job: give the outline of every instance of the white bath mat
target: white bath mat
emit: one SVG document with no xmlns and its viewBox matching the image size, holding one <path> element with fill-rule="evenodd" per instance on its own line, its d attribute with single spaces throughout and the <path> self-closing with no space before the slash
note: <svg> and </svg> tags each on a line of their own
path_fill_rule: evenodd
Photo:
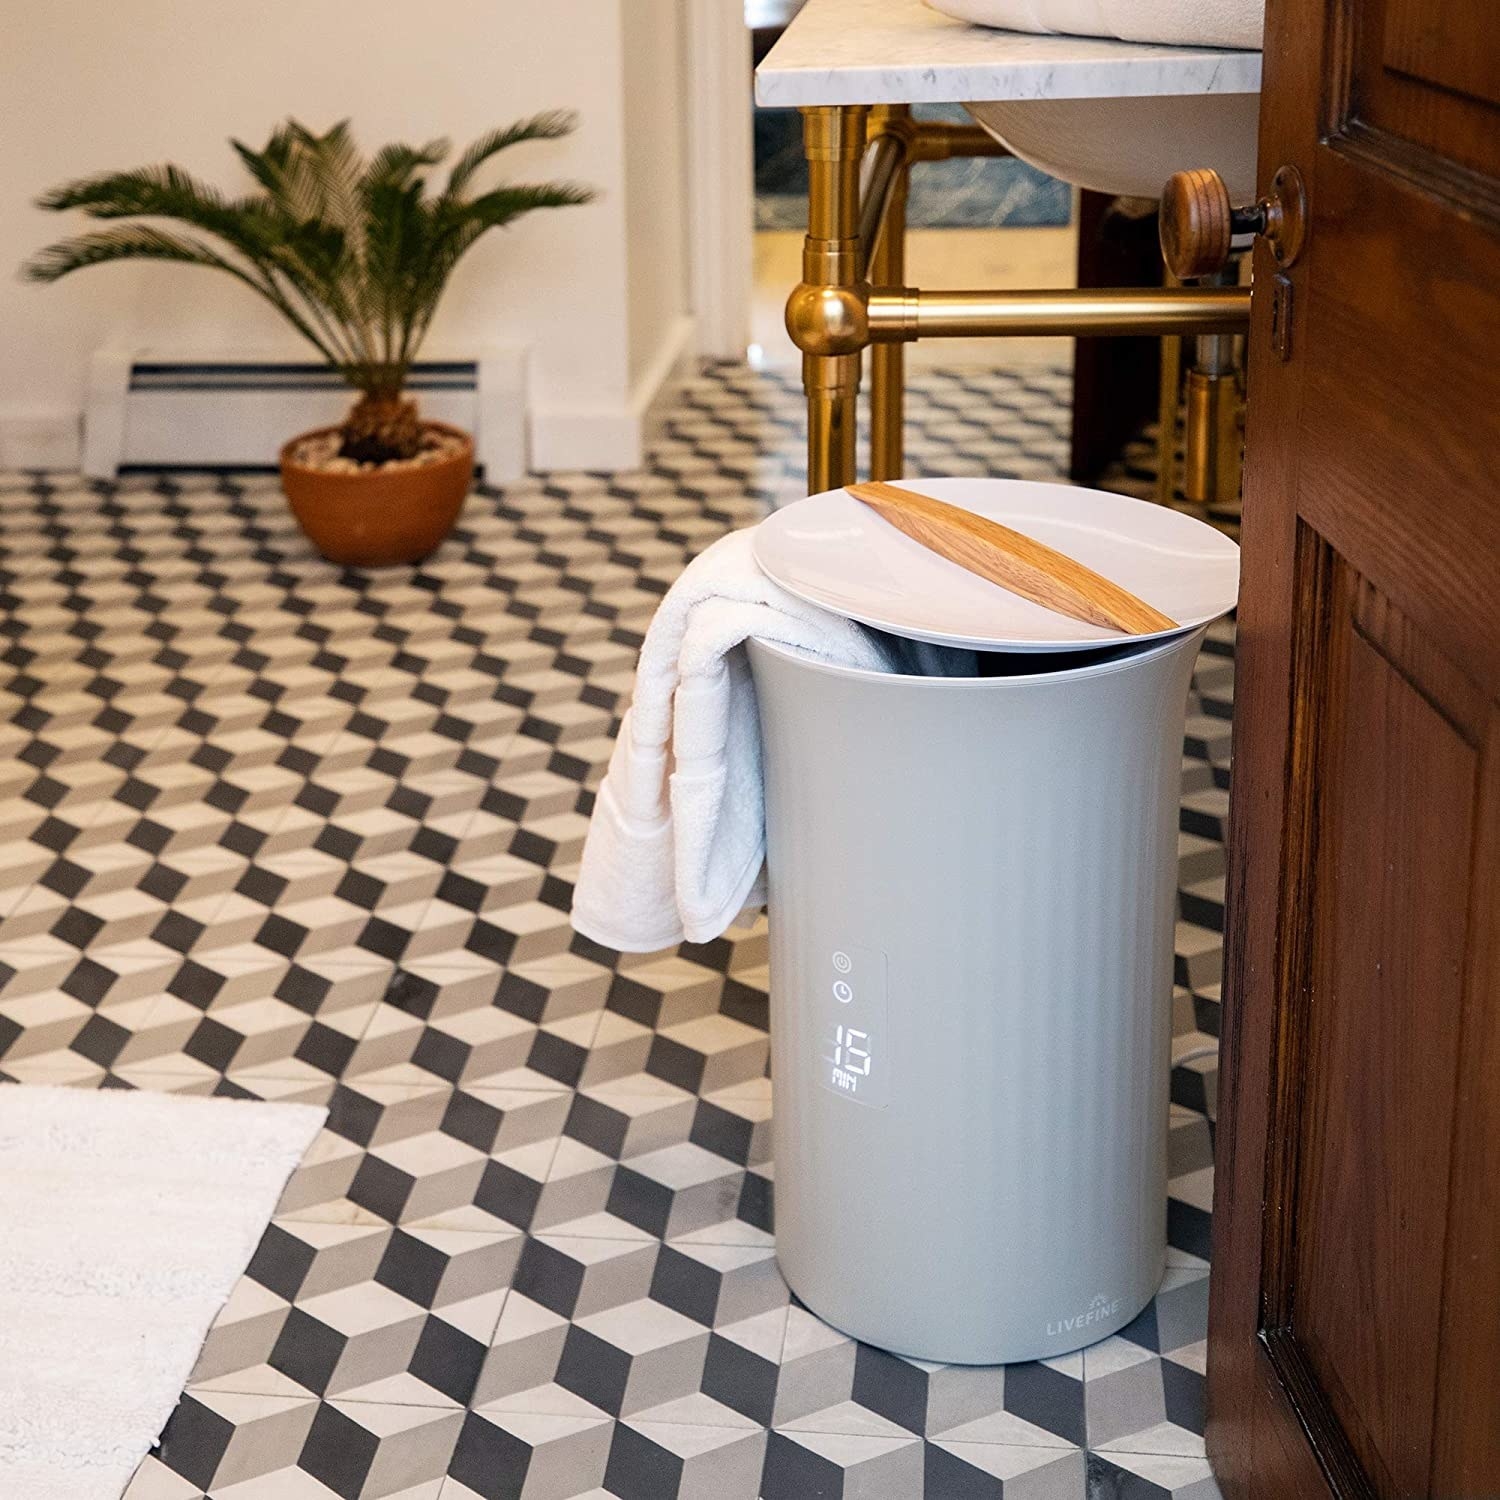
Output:
<svg viewBox="0 0 1500 1500">
<path fill-rule="evenodd" d="M 209 1327 L 247 1265 L 287 1179 L 323 1122 L 325 1111 L 314 1107 L 129 1092 L 0 1085 L 0 1496 L 42 1500 L 117 1500 L 176 1404 Z"/>
</svg>

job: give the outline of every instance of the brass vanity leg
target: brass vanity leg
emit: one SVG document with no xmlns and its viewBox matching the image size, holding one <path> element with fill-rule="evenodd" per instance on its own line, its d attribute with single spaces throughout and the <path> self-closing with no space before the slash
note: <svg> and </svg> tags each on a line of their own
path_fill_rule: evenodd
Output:
<svg viewBox="0 0 1500 1500">
<path fill-rule="evenodd" d="M 808 484 L 810 493 L 841 486 L 856 479 L 856 411 L 862 351 L 869 338 L 862 287 L 864 274 L 859 236 L 859 169 L 865 143 L 866 106 L 804 108 L 804 145 L 809 168 L 808 232 L 804 243 L 802 281 L 787 302 L 787 330 L 803 353 L 803 381 L 808 403 Z"/>
<path fill-rule="evenodd" d="M 1194 343 L 1192 367 L 1187 371 L 1183 478 L 1182 487 L 1186 500 L 1211 506 L 1232 504 L 1238 495 L 1240 482 L 1239 392 L 1236 377 L 1236 355 L 1234 334 L 1199 335 Z M 1199 285 L 1229 287 L 1238 285 L 1238 265 L 1232 262 L 1226 268 L 1199 279 Z"/>
<path fill-rule="evenodd" d="M 904 344 L 884 341 L 871 347 L 871 449 L 870 478 L 877 480 L 900 480 L 904 471 L 903 427 L 904 419 Z M 905 249 L 910 166 L 909 159 L 902 162 L 891 187 L 881 229 L 869 258 L 868 278 L 874 286 L 897 287 L 905 284 Z M 890 106 L 878 125 L 909 129 L 909 106 Z"/>
<path fill-rule="evenodd" d="M 1157 459 L 1158 470 L 1156 498 L 1158 504 L 1169 505 L 1175 500 L 1177 473 L 1177 435 L 1181 382 L 1182 338 L 1167 335 L 1160 340 L 1160 372 Z M 1164 272 L 1163 285 L 1169 289 L 1181 285 L 1169 270 Z"/>
<path fill-rule="evenodd" d="M 859 384 L 859 355 L 823 357 L 803 356 L 803 381 L 808 403 L 808 493 L 813 494 L 851 484 L 856 478 L 857 399 Z"/>
</svg>

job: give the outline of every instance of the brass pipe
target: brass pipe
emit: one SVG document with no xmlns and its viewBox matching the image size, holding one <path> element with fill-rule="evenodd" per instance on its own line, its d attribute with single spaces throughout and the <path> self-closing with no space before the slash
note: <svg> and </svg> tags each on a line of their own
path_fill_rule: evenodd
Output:
<svg viewBox="0 0 1500 1500">
<path fill-rule="evenodd" d="M 1187 374 L 1182 489 L 1186 500 L 1209 505 L 1226 504 L 1238 494 L 1240 478 L 1239 388 L 1233 371 L 1212 371 L 1195 365 Z"/>
<path fill-rule="evenodd" d="M 862 169 L 860 195 L 860 237 L 868 262 L 872 262 L 890 193 L 900 171 L 914 162 L 934 162 L 956 157 L 1009 156 L 1009 150 L 977 125 L 911 121 L 909 106 L 881 106 L 872 120 L 872 136 Z"/>
<path fill-rule="evenodd" d="M 859 181 L 858 168 L 864 148 L 866 108 L 861 106 L 823 106 L 803 108 L 804 148 L 809 170 L 809 240 L 838 240 L 855 236 L 858 217 Z"/>
<path fill-rule="evenodd" d="M 905 275 L 906 205 L 908 201 L 911 165 L 916 161 L 939 161 L 955 157 L 1007 155 L 1009 150 L 977 125 L 913 121 L 909 105 L 877 107 L 870 116 L 871 140 L 862 165 L 859 238 L 869 279 L 885 286 L 900 285 Z M 870 357 L 870 474 L 874 479 L 901 479 L 904 469 L 904 353 L 900 341 L 873 344 Z"/>
<path fill-rule="evenodd" d="M 863 256 L 860 239 L 860 165 L 864 150 L 867 109 L 862 106 L 821 106 L 804 108 L 804 148 L 809 168 L 808 232 L 804 242 L 802 281 L 788 299 L 786 318 L 789 334 L 803 353 L 803 381 L 808 403 L 808 481 L 811 492 L 840 487 L 856 479 L 856 412 L 862 348 L 868 343 Z"/>
<path fill-rule="evenodd" d="M 1175 335 L 1160 339 L 1160 353 L 1156 499 L 1159 504 L 1170 505 L 1176 498 L 1178 413 L 1182 383 L 1183 340 Z M 1181 285 L 1169 268 L 1163 268 L 1163 285 L 1170 290 Z"/>
<path fill-rule="evenodd" d="M 877 480 L 898 480 L 904 476 L 904 347 L 899 341 L 875 344 L 870 351 L 870 476 Z M 870 260 L 870 275 L 884 284 L 899 284 L 905 277 L 906 222 L 910 167 L 904 160 L 896 173 L 889 195 L 882 232 L 876 241 Z"/>
<path fill-rule="evenodd" d="M 891 195 L 898 178 L 903 175 L 907 160 L 907 143 L 902 135 L 892 131 L 883 131 L 872 138 L 862 166 L 860 196 L 859 237 L 867 262 L 872 263 L 886 218 Z"/>
<path fill-rule="evenodd" d="M 1161 352 L 1157 454 L 1158 473 L 1156 497 L 1159 504 L 1169 504 L 1175 499 L 1177 432 L 1181 370 L 1182 339 L 1169 336 L 1161 339 Z"/>
<path fill-rule="evenodd" d="M 841 487 L 856 480 L 857 399 L 860 373 L 860 355 L 803 356 L 804 389 L 808 400 L 808 492 L 812 494 Z"/>
<path fill-rule="evenodd" d="M 1187 374 L 1182 493 L 1187 500 L 1210 505 L 1228 503 L 1238 494 L 1240 479 L 1239 391 L 1235 375 L 1235 339 L 1230 333 L 1200 334 L 1194 342 L 1193 363 Z M 1232 264 L 1199 280 L 1199 287 L 1238 288 L 1238 263 Z"/>
<path fill-rule="evenodd" d="M 1010 156 L 1011 150 L 977 124 L 923 121 L 914 126 L 910 157 L 916 161 L 938 161 L 955 158 Z"/>
<path fill-rule="evenodd" d="M 1233 374 L 1212 375 L 1195 368 L 1188 371 L 1186 390 L 1187 399 L 1183 489 L 1185 499 L 1210 505 L 1230 502 L 1238 489 L 1240 440 L 1238 416 L 1239 395 Z"/>
<path fill-rule="evenodd" d="M 1248 325 L 1249 289 L 1235 287 L 1170 289 L 1089 289 L 926 292 L 908 288 L 876 288 L 869 293 L 866 311 L 869 338 L 876 343 L 934 337 L 1172 335 L 1242 332 Z"/>
</svg>

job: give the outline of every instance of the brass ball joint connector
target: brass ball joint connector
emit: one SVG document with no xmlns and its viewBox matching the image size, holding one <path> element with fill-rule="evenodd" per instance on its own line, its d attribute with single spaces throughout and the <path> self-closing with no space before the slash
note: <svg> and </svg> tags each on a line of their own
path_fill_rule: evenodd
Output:
<svg viewBox="0 0 1500 1500">
<path fill-rule="evenodd" d="M 868 304 L 869 284 L 847 285 L 816 284 L 804 279 L 791 293 L 786 308 L 785 319 L 787 331 L 795 346 L 805 354 L 822 357 L 858 354 L 870 343 Z"/>
</svg>

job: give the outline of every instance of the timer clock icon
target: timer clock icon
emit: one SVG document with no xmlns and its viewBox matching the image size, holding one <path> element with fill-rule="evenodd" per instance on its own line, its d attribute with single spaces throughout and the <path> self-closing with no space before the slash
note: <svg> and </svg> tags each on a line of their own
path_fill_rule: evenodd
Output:
<svg viewBox="0 0 1500 1500">
<path fill-rule="evenodd" d="M 827 965 L 813 999 L 818 1018 L 821 1066 L 819 1080 L 823 1087 L 854 1105 L 884 1110 L 890 1100 L 885 1036 L 887 1012 L 887 955 L 874 948 L 830 945 L 821 950 Z"/>
</svg>

